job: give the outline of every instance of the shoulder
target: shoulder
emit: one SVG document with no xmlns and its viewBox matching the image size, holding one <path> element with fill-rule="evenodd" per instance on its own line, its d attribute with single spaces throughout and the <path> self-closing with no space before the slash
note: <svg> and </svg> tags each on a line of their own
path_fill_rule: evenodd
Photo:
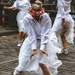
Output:
<svg viewBox="0 0 75 75">
<path fill-rule="evenodd" d="M 42 16 L 45 17 L 47 16 L 48 17 L 50 16 L 46 13 L 43 13 Z"/>
<path fill-rule="evenodd" d="M 49 14 L 45 13 L 41 15 L 44 17 L 42 18 L 46 19 L 50 19 L 50 18 Z"/>
<path fill-rule="evenodd" d="M 30 20 L 32 16 L 29 14 L 27 14 L 24 18 L 24 20 Z"/>
<path fill-rule="evenodd" d="M 24 0 L 24 3 L 30 3 L 30 1 L 28 0 Z"/>
</svg>

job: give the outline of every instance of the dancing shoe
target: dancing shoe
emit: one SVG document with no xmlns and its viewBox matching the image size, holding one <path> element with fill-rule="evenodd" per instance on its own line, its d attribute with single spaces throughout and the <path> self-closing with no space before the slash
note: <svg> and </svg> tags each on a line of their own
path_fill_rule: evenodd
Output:
<svg viewBox="0 0 75 75">
<path fill-rule="evenodd" d="M 68 54 L 68 51 L 65 47 L 62 51 L 62 53 L 67 54 Z"/>
</svg>

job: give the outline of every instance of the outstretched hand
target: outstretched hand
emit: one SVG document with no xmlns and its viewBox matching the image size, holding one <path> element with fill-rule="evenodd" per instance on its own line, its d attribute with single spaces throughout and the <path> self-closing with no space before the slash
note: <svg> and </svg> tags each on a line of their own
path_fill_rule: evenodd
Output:
<svg viewBox="0 0 75 75">
<path fill-rule="evenodd" d="M 48 57 L 48 53 L 44 50 L 40 50 L 40 54 L 42 54 L 42 53 L 47 55 Z"/>
<path fill-rule="evenodd" d="M 30 60 L 32 57 L 33 56 L 36 54 L 37 54 L 37 50 L 32 50 L 34 51 L 30 54 Z"/>
</svg>

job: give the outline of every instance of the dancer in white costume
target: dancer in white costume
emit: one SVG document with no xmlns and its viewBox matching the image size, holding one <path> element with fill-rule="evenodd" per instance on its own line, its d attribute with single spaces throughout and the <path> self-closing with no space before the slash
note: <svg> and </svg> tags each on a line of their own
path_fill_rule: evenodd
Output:
<svg viewBox="0 0 75 75">
<path fill-rule="evenodd" d="M 14 72 L 13 75 L 22 75 L 20 74 L 24 71 L 28 71 L 31 72 L 31 71 L 39 73 L 39 75 L 41 75 L 41 73 L 43 72 L 44 75 L 57 75 L 57 69 L 62 63 L 59 59 L 58 61 L 57 53 L 61 53 L 61 49 L 56 45 L 57 43 L 57 39 L 55 35 L 50 29 L 52 25 L 51 22 L 51 20 L 48 14 L 44 12 L 44 9 L 42 7 L 42 3 L 39 1 L 35 1 L 35 2 L 32 6 L 29 11 L 31 13 L 27 15 L 24 18 L 24 25 L 26 29 L 28 36 L 23 43 L 23 44 L 20 50 L 19 57 L 19 63 L 17 67 L 16 67 Z M 41 70 L 38 69 L 42 68 L 41 69 Z M 40 71 L 42 70 L 42 72 Z"/>
<path fill-rule="evenodd" d="M 15 9 L 19 9 L 19 11 L 17 15 L 17 22 L 19 30 L 18 40 L 19 38 L 18 45 L 16 46 L 21 46 L 23 40 L 23 36 L 24 34 L 22 33 L 26 33 L 26 31 L 24 27 L 24 23 L 23 22 L 24 16 L 28 14 L 28 9 L 31 7 L 30 0 L 16 0 L 13 5 L 9 7 L 5 6 L 4 5 L 4 9 L 10 9 L 14 10 Z"/>
<path fill-rule="evenodd" d="M 58 39 L 60 47 L 62 47 L 62 51 L 65 55 L 66 54 L 68 53 L 67 46 L 67 42 L 70 43 L 74 44 L 73 43 L 74 37 L 74 21 L 69 13 L 71 11 L 70 7 L 71 3 L 72 0 L 57 0 L 57 5 L 58 9 L 57 13 L 54 24 L 53 25 L 52 30 L 56 32 Z"/>
</svg>

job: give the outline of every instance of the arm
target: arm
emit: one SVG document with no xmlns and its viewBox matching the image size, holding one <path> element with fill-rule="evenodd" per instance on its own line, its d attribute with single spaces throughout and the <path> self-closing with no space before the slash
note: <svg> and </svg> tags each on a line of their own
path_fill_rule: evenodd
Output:
<svg viewBox="0 0 75 75">
<path fill-rule="evenodd" d="M 32 51 L 33 50 L 35 50 L 37 46 L 37 40 L 36 35 L 34 29 L 32 25 L 26 17 L 24 19 L 24 25 L 26 29 L 30 42 Z"/>
<path fill-rule="evenodd" d="M 52 24 L 51 23 L 50 17 L 47 15 L 45 15 L 44 18 L 43 26 L 42 27 L 42 28 L 41 32 L 42 30 L 41 35 L 41 43 L 40 50 L 44 51 L 43 50 L 45 51 L 45 47 L 49 40 L 49 35 L 50 29 Z M 47 52 L 46 55 L 48 55 Z"/>
<path fill-rule="evenodd" d="M 26 29 L 30 42 L 32 51 L 34 51 L 30 54 L 30 58 L 31 60 L 32 56 L 36 54 L 37 52 L 36 48 L 37 50 L 36 46 L 37 48 L 37 40 L 36 35 L 34 29 L 32 25 L 27 18 L 24 18 L 24 25 Z"/>
<path fill-rule="evenodd" d="M 61 14 L 62 22 L 63 27 L 66 28 L 65 17 L 66 17 L 66 13 L 64 9 L 64 6 L 61 0 L 58 0 L 58 5 L 57 3 L 58 7 L 58 12 L 62 13 Z"/>
<path fill-rule="evenodd" d="M 66 11 L 65 13 L 63 2 L 60 0 L 58 0 L 57 7 L 58 7 L 58 11 L 61 15 L 61 17 L 63 20 L 66 16 Z"/>
<path fill-rule="evenodd" d="M 4 6 L 4 9 L 8 9 L 11 10 L 9 9 L 13 10 L 16 8 L 14 6 L 8 7 L 9 6 Z"/>
<path fill-rule="evenodd" d="M 5 9 L 14 10 L 16 7 L 17 9 L 17 1 L 15 1 L 14 5 L 10 6 L 11 7 L 6 6 L 2 7 Z"/>
</svg>

